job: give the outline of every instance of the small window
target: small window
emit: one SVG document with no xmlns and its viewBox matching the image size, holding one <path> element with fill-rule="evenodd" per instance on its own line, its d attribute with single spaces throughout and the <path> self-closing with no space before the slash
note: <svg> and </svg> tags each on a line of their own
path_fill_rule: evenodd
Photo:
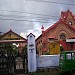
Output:
<svg viewBox="0 0 75 75">
<path fill-rule="evenodd" d="M 72 25 L 72 22 L 70 21 L 67 23 L 70 25 Z"/>
<path fill-rule="evenodd" d="M 60 59 L 64 59 L 64 54 L 61 54 L 60 57 Z"/>
<path fill-rule="evenodd" d="M 72 59 L 71 53 L 67 53 L 69 54 L 66 54 L 66 59 L 68 59 L 68 60 Z"/>
<path fill-rule="evenodd" d="M 72 53 L 72 59 L 75 60 L 75 53 Z"/>
<path fill-rule="evenodd" d="M 70 53 L 66 54 L 66 59 L 71 60 L 69 59 L 74 60 L 75 60 L 75 53 Z"/>
<path fill-rule="evenodd" d="M 61 34 L 60 37 L 60 39 L 65 40 L 66 38 L 67 37 L 63 34 Z"/>
</svg>

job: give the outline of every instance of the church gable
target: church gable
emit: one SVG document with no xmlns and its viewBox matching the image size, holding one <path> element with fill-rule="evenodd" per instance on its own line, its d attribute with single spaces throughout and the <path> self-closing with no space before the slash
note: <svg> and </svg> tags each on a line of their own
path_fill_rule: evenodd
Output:
<svg viewBox="0 0 75 75">
<path fill-rule="evenodd" d="M 42 31 L 42 34 L 37 38 L 36 42 L 37 50 L 39 53 L 40 54 L 45 54 L 45 53 L 50 51 L 50 49 L 49 46 L 50 48 L 50 43 L 55 42 L 60 42 L 60 43 L 65 50 L 67 50 L 67 47 L 63 41 L 61 44 L 62 39 L 64 41 L 65 40 L 69 38 L 70 38 L 74 39 L 75 37 L 75 16 L 71 13 L 73 12 L 70 12 L 69 10 L 65 12 L 61 12 L 61 16 L 59 20 L 60 21 L 58 21 L 50 27 L 44 31 Z"/>
<path fill-rule="evenodd" d="M 66 20 L 67 24 L 71 25 L 71 26 L 75 24 L 75 22 L 72 12 L 71 13 L 68 9 L 67 14 Z"/>
<path fill-rule="evenodd" d="M 75 35 L 75 33 L 74 28 L 73 30 L 71 26 L 66 24 L 62 21 L 58 21 L 60 22 L 54 27 L 56 28 L 54 28 L 49 31 L 48 31 L 47 35 L 48 33 L 47 37 L 48 36 L 56 37 L 54 38 L 59 40 L 63 38 L 62 37 L 65 39 L 70 37 L 74 35 Z"/>
<path fill-rule="evenodd" d="M 27 40 L 25 39 L 11 30 L 1 36 L 1 40 Z"/>
<path fill-rule="evenodd" d="M 68 24 L 74 27 L 75 27 L 75 20 L 73 15 L 71 11 L 67 10 L 66 12 L 61 12 L 61 17 L 62 21 L 63 21 Z"/>
</svg>

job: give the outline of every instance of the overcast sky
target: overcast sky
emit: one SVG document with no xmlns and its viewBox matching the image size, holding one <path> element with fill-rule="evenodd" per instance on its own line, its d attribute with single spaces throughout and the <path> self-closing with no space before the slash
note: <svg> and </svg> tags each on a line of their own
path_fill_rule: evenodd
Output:
<svg viewBox="0 0 75 75">
<path fill-rule="evenodd" d="M 41 26 L 44 25 L 45 29 L 46 29 L 52 25 L 57 21 L 58 21 L 60 17 L 61 11 L 64 11 L 69 10 L 73 12 L 74 15 L 75 13 L 75 1 L 73 0 L 1 0 L 0 3 L 0 32 L 3 32 L 4 33 L 10 30 L 11 29 L 18 34 L 23 35 L 21 36 L 26 37 L 26 33 L 28 35 L 29 33 L 33 33 L 36 37 L 37 38 L 41 33 Z"/>
</svg>

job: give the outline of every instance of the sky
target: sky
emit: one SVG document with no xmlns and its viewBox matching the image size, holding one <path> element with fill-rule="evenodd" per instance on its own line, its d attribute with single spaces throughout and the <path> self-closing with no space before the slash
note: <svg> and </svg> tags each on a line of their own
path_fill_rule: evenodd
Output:
<svg viewBox="0 0 75 75">
<path fill-rule="evenodd" d="M 24 37 L 25 39 L 26 37 L 29 33 L 33 33 L 36 37 L 36 39 L 39 35 L 40 37 L 41 31 L 42 24 L 44 26 L 45 30 L 49 27 L 53 25 L 53 24 L 59 20 L 61 14 L 61 10 L 62 11 L 70 10 L 74 15 L 75 13 L 75 0 L 1 0 L 0 3 L 0 32 L 2 32 L 2 34 L 10 30 L 10 29 L 20 35 Z"/>
</svg>

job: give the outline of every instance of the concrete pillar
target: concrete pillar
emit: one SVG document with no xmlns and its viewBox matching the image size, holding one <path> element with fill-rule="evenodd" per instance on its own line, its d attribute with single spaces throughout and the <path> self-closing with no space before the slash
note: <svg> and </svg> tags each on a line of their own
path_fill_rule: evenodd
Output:
<svg viewBox="0 0 75 75">
<path fill-rule="evenodd" d="M 28 42 L 27 45 L 28 58 L 28 71 L 31 72 L 36 72 L 36 50 L 35 41 L 35 37 L 31 32 L 27 37 Z"/>
</svg>

